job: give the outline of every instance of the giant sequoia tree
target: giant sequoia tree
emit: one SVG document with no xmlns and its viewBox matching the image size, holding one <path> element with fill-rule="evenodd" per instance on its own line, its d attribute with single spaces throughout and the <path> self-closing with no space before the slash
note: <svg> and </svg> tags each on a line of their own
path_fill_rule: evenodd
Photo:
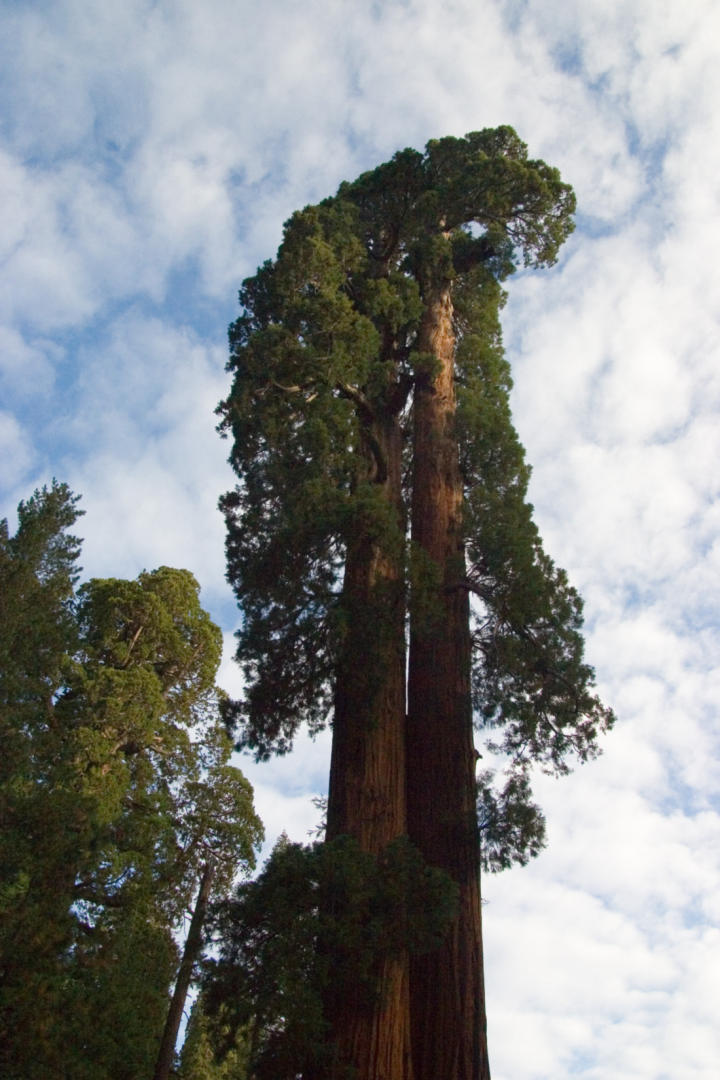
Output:
<svg viewBox="0 0 720 1080">
<path fill-rule="evenodd" d="M 542 846 L 543 820 L 530 795 L 529 771 L 533 764 L 560 773 L 597 752 L 597 736 L 613 719 L 593 693 L 593 672 L 583 661 L 581 600 L 543 551 L 526 496 L 529 473 L 509 413 L 510 378 L 500 339 L 501 282 L 518 266 L 550 266 L 572 228 L 574 197 L 555 169 L 532 159 L 513 130 L 505 127 L 430 142 L 423 154 L 410 149 L 288 220 L 280 250 L 241 289 L 242 314 L 230 330 L 233 389 L 219 408 L 239 483 L 224 499 L 229 574 L 244 614 L 237 653 L 247 678 L 246 698 L 227 711 L 241 744 L 261 757 L 288 750 L 299 724 L 333 727 L 327 838 L 351 835 L 365 853 L 378 856 L 399 836 L 407 833 L 428 863 L 445 871 L 459 888 L 459 910 L 440 948 L 419 956 L 390 949 L 377 960 L 377 994 L 370 1003 L 334 994 L 325 1004 L 339 1070 L 349 1062 L 361 1078 L 476 1080 L 487 1077 L 479 884 L 481 854 L 492 868 L 525 860 Z M 503 760 L 498 783 L 488 769 L 477 778 L 472 719 Z"/>
</svg>

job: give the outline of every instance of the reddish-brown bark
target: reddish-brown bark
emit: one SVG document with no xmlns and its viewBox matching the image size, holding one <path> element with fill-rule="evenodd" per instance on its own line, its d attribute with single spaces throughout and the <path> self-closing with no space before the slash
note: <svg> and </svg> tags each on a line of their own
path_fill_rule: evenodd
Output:
<svg viewBox="0 0 720 1080">
<path fill-rule="evenodd" d="M 430 864 L 444 869 L 459 886 L 459 913 L 441 949 L 411 960 L 411 1004 L 414 1080 L 489 1080 L 484 999 L 478 837 L 475 807 L 475 770 L 470 693 L 470 639 L 467 591 L 458 586 L 465 574 L 461 524 L 462 484 L 454 426 L 455 416 L 453 311 L 449 285 L 427 288 L 418 350 L 436 356 L 437 369 L 418 379 L 414 398 L 412 541 L 424 554 L 424 562 L 435 567 L 439 584 L 419 626 L 411 614 L 407 741 L 408 834 Z"/>
<path fill-rule="evenodd" d="M 362 467 L 366 479 L 372 479 L 388 505 L 394 524 L 375 538 L 359 527 L 357 541 L 348 545 L 342 598 L 347 620 L 336 685 L 327 828 L 328 841 L 342 834 L 354 836 L 363 851 L 378 855 L 392 840 L 406 833 L 405 768 L 405 679 L 403 518 L 401 492 L 401 432 L 395 415 L 368 420 Z M 328 1000 L 328 1012 L 340 1069 L 350 1063 L 358 1080 L 412 1080 L 410 1045 L 408 958 L 388 956 L 380 967 L 378 1004 L 372 1007 L 345 994 L 341 1000 Z"/>
</svg>

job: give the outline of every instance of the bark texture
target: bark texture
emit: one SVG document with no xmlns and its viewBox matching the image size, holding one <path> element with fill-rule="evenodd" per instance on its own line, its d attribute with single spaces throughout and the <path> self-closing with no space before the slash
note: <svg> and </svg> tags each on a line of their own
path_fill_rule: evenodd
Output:
<svg viewBox="0 0 720 1080">
<path fill-rule="evenodd" d="M 467 591 L 457 586 L 464 576 L 461 518 L 462 486 L 455 433 L 454 340 L 450 288 L 446 285 L 427 288 L 419 351 L 436 356 L 436 370 L 418 379 L 414 401 L 412 525 L 412 543 L 423 552 L 423 562 L 435 576 L 435 586 L 421 616 L 411 613 L 407 746 L 408 834 L 430 864 L 444 869 L 460 887 L 459 913 L 441 949 L 411 959 L 411 1003 L 414 1080 L 489 1080 L 484 999 L 480 891 L 479 843 L 475 805 L 475 768 L 470 691 L 470 635 Z"/>
<path fill-rule="evenodd" d="M 361 450 L 363 474 L 378 486 L 389 511 L 390 529 L 377 535 L 359 527 L 356 540 L 348 544 L 343 591 L 346 626 L 336 685 L 327 823 L 327 840 L 343 835 L 353 836 L 363 850 L 377 856 L 391 841 L 407 832 L 405 786 L 405 725 L 404 572 L 401 482 L 401 434 L 396 415 L 367 419 L 366 444 Z M 372 1007 L 345 994 L 342 1000 L 329 1000 L 327 1008 L 337 1052 L 339 1075 L 350 1064 L 359 1080 L 412 1080 L 410 1044 L 408 958 L 388 957 L 382 961 L 379 973 L 379 1003 Z"/>
</svg>

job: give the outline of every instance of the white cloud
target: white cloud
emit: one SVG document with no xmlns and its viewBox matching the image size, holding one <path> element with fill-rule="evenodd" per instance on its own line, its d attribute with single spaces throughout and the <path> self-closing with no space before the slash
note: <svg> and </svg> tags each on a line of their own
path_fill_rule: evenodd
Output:
<svg viewBox="0 0 720 1080">
<path fill-rule="evenodd" d="M 13 415 L 0 410 L 0 458 L 3 462 L 3 483 L 9 489 L 14 489 L 26 478 L 34 458 L 31 439 L 28 433 L 24 431 Z M 2 516 L 9 519 L 15 506 L 9 506 Z"/>
<path fill-rule="evenodd" d="M 60 350 L 51 342 L 37 341 L 32 344 L 27 343 L 18 332 L 8 327 L 0 325 L 0 383 L 5 399 L 28 399 L 39 395 L 46 396 L 53 390 L 54 374 L 52 363 L 57 357 Z"/>
<path fill-rule="evenodd" d="M 330 732 L 326 730 L 312 739 L 302 731 L 296 736 L 293 753 L 264 763 L 256 763 L 248 754 L 236 755 L 234 761 L 253 785 L 255 796 L 255 808 L 265 827 L 265 841 L 262 858 L 268 855 L 278 837 L 284 832 L 294 842 L 307 844 L 317 839 L 317 831 L 322 823 L 322 811 L 312 801 L 326 793 L 330 754 Z"/>
</svg>

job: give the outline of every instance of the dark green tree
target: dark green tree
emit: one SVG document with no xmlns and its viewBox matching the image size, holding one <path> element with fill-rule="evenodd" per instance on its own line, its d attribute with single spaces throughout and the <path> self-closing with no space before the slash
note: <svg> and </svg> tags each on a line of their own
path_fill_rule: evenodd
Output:
<svg viewBox="0 0 720 1080">
<path fill-rule="evenodd" d="M 1 721 L 10 753 L 3 759 L 0 799 L 3 820 L 0 955 L 2 978 L 3 1075 L 137 1078 L 150 1075 L 167 1007 L 167 989 L 178 965 L 173 932 L 181 923 L 205 866 L 212 861 L 218 889 L 228 889 L 236 869 L 251 867 L 262 830 L 252 808 L 252 791 L 241 773 L 227 763 L 232 749 L 218 716 L 218 695 L 214 681 L 220 657 L 221 633 L 200 606 L 197 583 L 189 572 L 162 567 L 133 581 L 94 579 L 75 591 L 79 543 L 67 532 L 78 516 L 75 499 L 64 485 L 54 485 L 20 506 L 15 537 L 2 525 L 3 660 Z"/>
<path fill-rule="evenodd" d="M 247 1030 L 229 1031 L 230 1025 L 223 1023 L 221 1018 L 208 1016 L 204 997 L 201 993 L 196 999 L 191 1010 L 177 1073 L 179 1080 L 248 1080 L 249 1039 Z"/>
<path fill-rule="evenodd" d="M 243 285 L 241 316 L 230 329 L 232 390 L 220 409 L 239 485 L 221 501 L 228 524 L 228 570 L 244 615 L 237 654 L 247 677 L 247 697 L 226 711 L 243 745 L 262 757 L 287 750 L 302 720 L 313 730 L 332 719 L 333 741 L 328 804 L 328 839 L 347 834 L 375 858 L 398 836 L 407 833 L 430 865 L 446 871 L 459 888 L 459 913 L 441 947 L 422 956 L 388 955 L 378 972 L 379 995 L 364 1008 L 349 999 L 333 1008 L 331 1032 L 340 1060 L 354 1064 L 358 1077 L 487 1078 L 479 882 L 482 833 L 486 838 L 486 862 L 494 867 L 526 859 L 542 846 L 543 818 L 532 802 L 529 775 L 533 764 L 557 773 L 593 755 L 613 716 L 593 694 L 593 671 L 583 661 L 581 600 L 543 550 L 526 496 L 529 472 L 509 414 L 510 376 L 500 340 L 501 283 L 517 268 L 551 266 L 573 225 L 574 196 L 555 169 L 532 159 L 512 128 L 504 127 L 430 142 L 423 154 L 410 149 L 289 220 L 277 257 Z M 485 769 L 478 788 L 472 717 L 505 762 L 497 785 Z M 407 622 L 409 626 L 408 688 L 405 681 Z"/>
<path fill-rule="evenodd" d="M 0 815 L 0 1017 L 0 1072 L 9 1077 L 40 1076 L 33 1064 L 33 1053 L 50 1047 L 55 1006 L 63 979 L 54 959 L 70 946 L 73 936 L 72 887 L 64 868 L 73 862 L 77 836 L 75 808 L 62 787 L 54 784 L 55 762 L 62 758 L 62 741 L 55 722 L 54 699 L 62 680 L 64 660 L 75 651 L 78 638 L 72 607 L 80 543 L 70 532 L 80 514 L 76 499 L 65 485 L 56 483 L 19 505 L 17 531 L 11 536 L 7 521 L 0 523 Z M 47 1074 L 61 1075 L 58 1060 L 48 1056 Z M 15 1065 L 14 1047 L 26 1048 L 27 1059 Z"/>
<path fill-rule="evenodd" d="M 293 1080 L 297 1076 L 337 1075 L 350 1079 L 356 1072 L 350 1063 L 339 1058 L 338 1047 L 326 1038 L 334 1023 L 333 1003 L 344 1009 L 348 1000 L 362 1013 L 377 1003 L 379 976 L 388 955 L 415 955 L 436 948 L 455 915 L 457 891 L 444 873 L 430 867 L 406 838 L 398 838 L 377 857 L 361 850 L 355 839 L 345 836 L 304 848 L 281 837 L 258 879 L 241 885 L 233 898 L 217 905 L 212 923 L 215 948 L 206 964 L 203 1005 L 216 1034 L 208 1040 L 221 1053 L 236 1046 L 238 1032 L 242 1033 L 247 1052 L 248 1074 L 260 1080 Z"/>
</svg>

